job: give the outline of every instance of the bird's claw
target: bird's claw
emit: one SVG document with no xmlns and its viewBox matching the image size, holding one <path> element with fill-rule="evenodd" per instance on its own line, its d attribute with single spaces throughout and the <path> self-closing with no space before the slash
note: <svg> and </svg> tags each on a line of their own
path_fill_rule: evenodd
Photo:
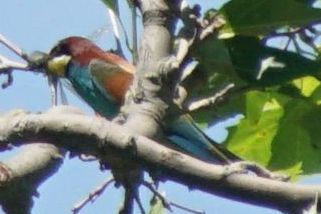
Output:
<svg viewBox="0 0 321 214">
<path fill-rule="evenodd" d="M 248 161 L 240 161 L 225 166 L 223 174 L 225 177 L 230 175 L 233 174 L 246 174 L 253 173 L 258 176 L 261 177 L 268 178 L 274 180 L 283 181 L 287 181 L 291 178 L 289 176 L 277 173 L 272 172 L 261 166 L 256 163 Z"/>
<path fill-rule="evenodd" d="M 233 174 L 247 174 L 248 172 L 247 168 L 245 167 L 244 166 L 244 165 L 240 163 L 242 162 L 234 162 L 236 163 L 232 163 L 224 166 L 223 177 L 226 177 Z"/>
</svg>

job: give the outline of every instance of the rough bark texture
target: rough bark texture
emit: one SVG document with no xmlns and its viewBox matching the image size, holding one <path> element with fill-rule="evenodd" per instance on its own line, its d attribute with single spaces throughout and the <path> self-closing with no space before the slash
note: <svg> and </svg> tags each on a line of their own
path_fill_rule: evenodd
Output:
<svg viewBox="0 0 321 214">
<path fill-rule="evenodd" d="M 163 146 L 147 138 L 157 140 L 162 138 L 162 127 L 164 119 L 176 108 L 173 102 L 174 88 L 177 75 L 174 64 L 178 63 L 171 57 L 172 51 L 173 27 L 176 20 L 177 9 L 180 1 L 158 0 L 138 0 L 133 2 L 138 4 L 142 14 L 144 27 L 138 59 L 137 72 L 134 79 L 134 83 L 127 97 L 125 105 L 122 109 L 122 116 L 117 120 L 122 126 L 111 123 L 101 118 L 87 117 L 68 107 L 57 108 L 45 114 L 30 114 L 20 111 L 14 111 L 8 114 L 0 116 L 0 150 L 6 150 L 9 143 L 17 145 L 38 141 L 47 143 L 29 145 L 18 155 L 0 165 L 0 202 L 7 213 L 28 213 L 32 204 L 32 197 L 40 183 L 55 172 L 63 161 L 59 148 L 67 149 L 75 154 L 91 154 L 102 160 L 110 161 L 111 156 L 126 160 L 122 168 L 137 171 L 137 177 L 141 172 L 141 165 L 146 171 L 157 170 L 160 179 L 177 181 L 193 189 L 197 189 L 217 195 L 244 202 L 276 209 L 290 213 L 296 213 L 315 199 L 316 193 L 321 200 L 321 186 L 304 186 L 270 180 L 246 174 L 238 174 L 226 175 L 228 169 L 223 166 L 206 163 Z M 131 213 L 133 208 L 131 204 L 126 202 L 122 213 Z M 122 184 L 126 186 L 126 174 L 120 179 Z M 133 194 L 132 188 L 128 193 Z M 133 198 L 132 194 L 126 198 Z M 130 176 L 127 180 L 131 180 Z"/>
<path fill-rule="evenodd" d="M 41 183 L 56 172 L 62 163 L 63 159 L 63 153 L 55 146 L 51 144 L 41 143 L 32 143 L 34 144 L 24 145 L 22 151 L 13 157 L 1 163 L 0 172 L 0 203 L 4 212 L 12 214 L 22 214 L 31 213 L 31 209 L 33 204 L 33 196 L 38 196 L 37 189 Z"/>
<path fill-rule="evenodd" d="M 139 0 L 141 13 L 143 14 L 143 20 L 144 28 L 139 49 L 138 58 L 137 70 L 134 77 L 134 82 L 127 97 L 123 110 L 123 119 L 121 122 L 125 128 L 135 134 L 149 137 L 153 139 L 159 139 L 162 132 L 162 121 L 167 112 L 168 106 L 172 101 L 173 90 L 171 89 L 169 79 L 165 79 L 162 74 L 163 70 L 163 62 L 167 63 L 166 59 L 168 59 L 171 53 L 171 43 L 173 32 L 172 28 L 175 16 L 170 15 L 175 13 L 173 5 L 171 1 L 159 0 Z M 129 214 L 133 213 L 133 205 L 134 197 L 137 196 L 137 189 L 143 176 L 140 164 L 132 163 L 118 159 L 116 164 L 111 164 L 111 169 L 116 180 L 124 186 L 126 191 L 124 205 L 120 213 L 125 214 Z M 122 169 L 118 170 L 119 165 L 122 165 Z"/>
<path fill-rule="evenodd" d="M 253 175 L 241 174 L 233 174 L 226 177 L 226 167 L 218 165 L 209 164 L 165 147 L 145 137 L 134 135 L 122 127 L 102 119 L 79 115 L 28 114 L 20 113 L 0 118 L 0 144 L 4 149 L 7 142 L 12 142 L 16 144 L 20 144 L 28 139 L 51 142 L 57 146 L 62 147 L 74 152 L 83 152 L 98 156 L 103 151 L 107 153 L 111 151 L 121 155 L 124 154 L 136 160 L 143 165 L 145 169 L 156 169 L 160 170 L 162 179 L 168 179 L 182 183 L 193 189 L 198 189 L 206 192 L 236 200 L 261 206 L 273 208 L 288 213 L 294 213 L 314 200 L 316 192 L 321 200 L 321 186 L 299 185 L 262 178 Z"/>
</svg>

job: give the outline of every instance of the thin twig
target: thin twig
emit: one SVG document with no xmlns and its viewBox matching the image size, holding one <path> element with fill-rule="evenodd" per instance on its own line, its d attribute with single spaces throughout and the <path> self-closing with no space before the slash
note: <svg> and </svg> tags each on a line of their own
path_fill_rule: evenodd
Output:
<svg viewBox="0 0 321 214">
<path fill-rule="evenodd" d="M 288 50 L 289 46 L 291 43 L 292 39 L 289 37 L 283 49 L 284 50 Z"/>
<path fill-rule="evenodd" d="M 9 59 L 1 55 L 0 56 L 0 73 L 6 73 L 6 70 L 9 69 L 27 70 L 29 70 L 30 69 L 28 65 L 28 64 L 15 61 Z"/>
<path fill-rule="evenodd" d="M 314 44 L 315 38 L 315 37 L 308 35 L 306 31 L 303 31 L 298 34 L 298 35 L 300 39 L 304 42 L 310 47 L 315 51 L 313 52 L 319 53 L 319 51 L 318 47 Z"/>
<path fill-rule="evenodd" d="M 93 203 L 104 191 L 108 186 L 110 184 L 113 182 L 114 182 L 114 178 L 109 178 L 100 185 L 97 187 L 91 192 L 90 192 L 88 196 L 87 196 L 82 200 L 75 205 L 72 209 L 73 214 L 79 213 L 79 212 L 86 204 L 90 202 Z"/>
<path fill-rule="evenodd" d="M 176 58 L 178 64 L 181 64 L 185 58 L 188 53 L 190 47 L 193 43 L 197 34 L 197 24 L 198 26 L 197 19 L 198 13 L 193 9 L 195 8 L 190 8 L 187 2 L 188 1 L 182 1 L 180 8 L 182 20 L 184 24 L 184 25 L 180 30 L 177 41 L 175 42 L 177 43 Z"/>
<path fill-rule="evenodd" d="M 80 154 L 82 155 L 79 155 L 79 159 L 82 161 L 87 162 L 97 161 L 98 160 L 97 157 L 89 155 L 84 154 Z"/>
<path fill-rule="evenodd" d="M 152 184 L 146 181 L 144 181 L 143 180 L 142 185 L 146 187 L 158 197 L 162 202 L 163 206 L 171 212 L 173 212 L 171 208 L 171 206 L 178 208 L 182 210 L 184 210 L 191 213 L 198 214 L 205 214 L 205 212 L 203 211 L 194 210 L 185 206 L 179 204 L 171 201 L 169 201 L 159 192 L 154 188 Z"/>
<path fill-rule="evenodd" d="M 141 200 L 139 196 L 139 192 L 137 190 L 134 195 L 134 197 L 136 201 L 141 212 L 141 214 L 146 214 L 146 212 L 142 204 Z"/>
<path fill-rule="evenodd" d="M 316 58 L 318 54 L 314 54 L 313 52 L 317 53 L 319 53 L 319 49 L 318 48 L 314 43 L 316 40 L 321 34 L 321 32 L 315 29 L 314 26 L 315 25 L 319 23 L 315 22 L 302 27 L 293 28 L 289 28 L 287 32 L 274 32 L 264 38 L 262 41 L 266 42 L 269 39 L 277 37 L 288 37 L 289 39 L 284 49 L 286 51 L 291 41 L 293 41 L 294 47 L 297 53 L 301 55 L 306 55 L 311 57 Z M 304 48 L 302 48 L 297 40 L 299 38 L 304 43 L 310 47 L 313 51 L 314 52 L 305 51 Z M 313 35 L 309 35 L 308 32 L 311 34 Z"/>
<path fill-rule="evenodd" d="M 4 89 L 10 86 L 13 82 L 13 78 L 12 73 L 13 69 L 28 70 L 29 70 L 29 68 L 28 64 L 18 62 L 10 60 L 5 57 L 0 55 L 0 75 L 7 75 L 7 80 L 6 80 L 1 84 L 1 88 Z"/>
<path fill-rule="evenodd" d="M 27 55 L 16 45 L 10 41 L 4 36 L 0 33 L 0 43 L 1 43 L 7 47 L 9 49 L 13 51 L 13 52 L 27 61 Z"/>
<path fill-rule="evenodd" d="M 136 7 L 133 3 L 132 10 L 132 48 L 133 64 L 136 65 L 137 63 L 138 58 L 137 56 L 138 52 L 136 51 L 138 50 L 137 45 L 137 19 L 136 21 L 137 13 Z"/>
<path fill-rule="evenodd" d="M 9 59 L 1 55 L 0 56 L 0 75 L 7 75 L 7 81 L 3 82 L 1 86 L 3 88 L 5 88 L 9 86 L 13 83 L 12 71 L 15 69 L 16 70 L 28 71 L 37 72 L 37 70 L 33 69 L 31 69 L 30 65 L 31 63 L 26 54 L 16 45 L 10 41 L 4 36 L 0 33 L 0 43 L 1 43 L 7 47 L 8 49 L 12 51 L 27 62 L 28 63 L 23 63 L 12 60 Z"/>
<path fill-rule="evenodd" d="M 215 16 L 209 24 L 204 28 L 202 30 L 199 34 L 199 39 L 202 40 L 208 36 L 213 34 L 216 30 L 220 29 L 221 27 L 225 25 L 226 21 L 221 17 L 217 16 Z"/>
<path fill-rule="evenodd" d="M 184 210 L 191 213 L 200 214 L 205 214 L 205 211 L 195 210 L 194 210 L 190 208 L 186 207 L 174 202 L 170 202 L 170 204 L 174 207 L 178 208 L 182 210 Z"/>
<path fill-rule="evenodd" d="M 143 181 L 142 184 L 144 186 L 150 190 L 150 191 L 154 193 L 154 195 L 158 197 L 162 202 L 163 206 L 167 209 L 172 212 L 172 210 L 170 204 L 164 196 L 156 190 L 153 186 L 154 185 L 146 181 Z"/>
<path fill-rule="evenodd" d="M 297 40 L 295 39 L 297 38 L 293 38 L 293 42 L 296 52 L 301 55 L 308 55 L 314 58 L 318 56 L 314 54 L 304 50 L 301 48 Z"/>
<path fill-rule="evenodd" d="M 290 28 L 292 29 L 288 29 L 290 30 L 286 32 L 273 32 L 264 38 L 263 40 L 267 40 L 271 38 L 280 37 L 286 37 L 293 38 L 295 34 L 300 33 L 298 32 L 302 31 L 302 28 Z"/>
<path fill-rule="evenodd" d="M 121 214 L 132 214 L 134 210 L 135 193 L 136 190 L 137 192 L 137 189 L 129 188 L 125 188 L 125 195 L 124 199 L 123 204 L 118 213 Z"/>
<path fill-rule="evenodd" d="M 111 20 L 112 27 L 114 35 L 114 37 L 116 41 L 117 54 L 124 57 L 124 53 L 121 44 L 120 39 L 119 24 L 125 36 L 125 42 L 127 47 L 130 52 L 132 52 L 132 50 L 130 47 L 128 36 L 123 23 L 121 19 L 120 18 L 118 7 L 118 5 L 117 4 L 115 10 L 111 9 L 113 8 L 107 8 L 108 14 Z"/>
<path fill-rule="evenodd" d="M 210 105 L 214 105 L 217 101 L 227 94 L 231 89 L 235 87 L 235 84 L 231 83 L 230 83 L 221 90 L 214 95 L 210 97 L 198 100 L 191 103 L 187 106 L 187 109 L 189 112 L 198 110 L 198 109 L 210 106 Z"/>
<path fill-rule="evenodd" d="M 111 21 L 113 32 L 114 37 L 116 42 L 116 50 L 117 54 L 124 56 L 123 55 L 123 51 L 121 45 L 120 38 L 120 34 L 117 23 L 117 19 L 115 14 L 113 10 L 111 8 L 107 8 L 107 10 L 109 17 Z"/>
<path fill-rule="evenodd" d="M 129 38 L 124 26 L 124 25 L 121 19 L 120 18 L 118 19 L 121 27 L 123 31 L 125 39 L 125 42 L 127 47 L 130 52 L 133 52 L 133 50 L 130 46 Z"/>
</svg>

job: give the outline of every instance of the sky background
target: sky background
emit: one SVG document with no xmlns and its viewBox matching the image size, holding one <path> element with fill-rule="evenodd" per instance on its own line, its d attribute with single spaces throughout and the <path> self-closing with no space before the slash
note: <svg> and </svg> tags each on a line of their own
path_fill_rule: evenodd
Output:
<svg viewBox="0 0 321 214">
<path fill-rule="evenodd" d="M 98 0 L 57 0 L 53 1 L 33 0 L 26 1 L 18 0 L 0 0 L 0 32 L 28 53 L 35 50 L 48 51 L 58 40 L 73 35 L 88 36 L 105 49 L 115 48 L 112 36 L 112 30 L 105 6 Z M 101 172 L 97 163 L 84 163 L 75 158 L 71 159 L 66 158 L 64 163 L 57 173 L 39 187 L 40 198 L 36 199 L 32 213 L 39 214 L 69 213 L 74 204 L 85 196 L 98 185 L 110 176 L 109 171 Z M 46 111 L 50 106 L 50 95 L 46 78 L 42 75 L 19 71 L 14 71 L 14 84 L 5 90 L 0 89 L 0 112 L 6 112 L 14 108 L 22 108 L 34 112 Z M 244 204 L 196 191 L 189 191 L 186 187 L 170 182 L 160 185 L 160 190 L 165 192 L 168 199 L 194 209 L 204 210 L 208 213 L 240 214 L 244 213 L 249 214 L 255 213 L 268 214 L 275 214 L 280 212 L 272 210 Z M 123 191 L 110 186 L 100 198 L 93 204 L 89 204 L 82 210 L 81 214 L 112 213 L 121 206 Z M 68 100 L 70 104 L 78 107 L 88 114 L 93 114 L 92 110 L 78 98 L 68 92 Z M 220 141 L 226 136 L 227 132 L 220 124 L 206 131 L 211 137 Z M 129 34 L 131 33 L 130 16 L 125 1 L 121 1 L 121 16 Z M 189 0 L 190 4 L 200 3 L 204 11 L 210 7 L 219 8 L 225 1 L 220 0 L 214 1 L 203 0 L 195 1 Z M 146 206 L 151 195 L 146 189 L 142 188 L 141 195 Z M 13 54 L 0 45 L 0 54 L 15 60 Z M 319 179 L 313 177 L 304 180 L 309 183 L 317 183 Z M 0 161 L 13 154 L 8 153 L 0 153 Z M 174 213 L 187 213 L 180 210 L 174 209 Z M 0 76 L 0 82 L 5 79 Z M 136 213 L 141 213 L 136 209 Z"/>
</svg>

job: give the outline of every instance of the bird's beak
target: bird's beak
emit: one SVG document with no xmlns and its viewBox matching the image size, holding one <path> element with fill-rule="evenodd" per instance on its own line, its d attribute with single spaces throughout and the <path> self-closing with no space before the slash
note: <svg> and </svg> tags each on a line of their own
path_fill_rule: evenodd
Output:
<svg viewBox="0 0 321 214">
<path fill-rule="evenodd" d="M 62 77 L 66 76 L 65 75 L 68 64 L 70 62 L 71 58 L 71 56 L 66 55 L 63 55 L 59 56 L 49 59 L 47 63 L 47 70 L 50 74 Z"/>
</svg>

